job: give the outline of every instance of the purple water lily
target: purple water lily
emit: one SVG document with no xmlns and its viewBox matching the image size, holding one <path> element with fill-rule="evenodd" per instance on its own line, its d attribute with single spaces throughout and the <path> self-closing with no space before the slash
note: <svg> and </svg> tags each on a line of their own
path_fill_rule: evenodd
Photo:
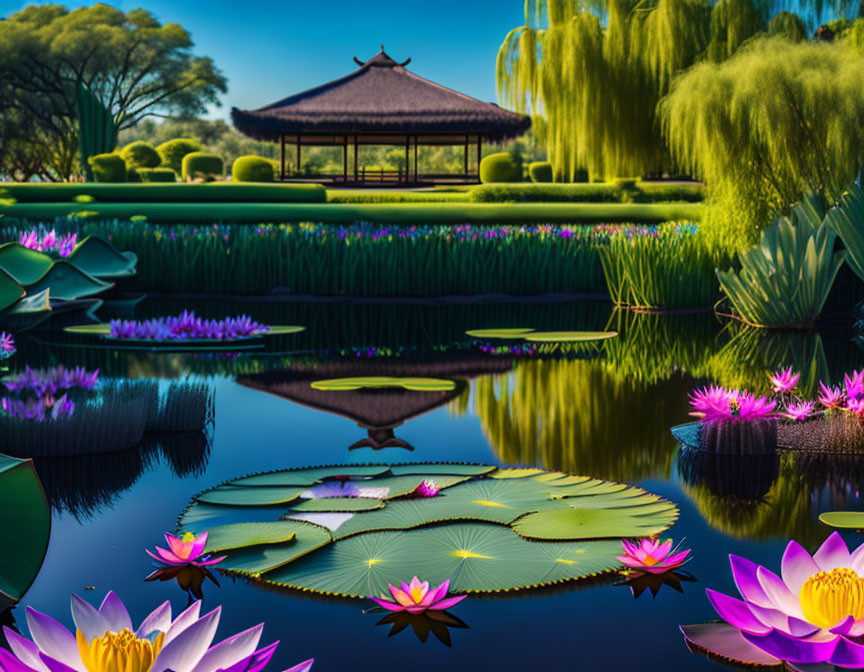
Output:
<svg viewBox="0 0 864 672">
<path fill-rule="evenodd" d="M 42 370 L 32 369 L 27 365 L 22 373 L 7 377 L 2 383 L 11 392 L 16 393 L 31 391 L 38 396 L 55 395 L 59 392 L 75 389 L 91 390 L 95 387 L 98 380 L 99 370 L 89 371 L 81 366 L 70 369 L 60 366 Z"/>
<path fill-rule="evenodd" d="M 48 253 L 53 252 L 62 257 L 69 257 L 72 253 L 77 243 L 77 234 L 73 233 L 58 236 L 54 229 L 47 232 L 40 238 L 39 231 L 35 229 L 22 232 L 19 239 L 19 243 L 26 248 Z"/>
<path fill-rule="evenodd" d="M 732 555 L 730 559 L 734 580 L 743 599 L 737 599 L 707 588 L 708 599 L 724 622 L 681 627 L 686 639 L 699 648 L 724 657 L 749 664 L 778 665 L 783 661 L 802 664 L 824 663 L 864 670 L 864 543 L 851 553 L 839 533 L 833 532 L 812 557 L 798 542 L 790 541 L 782 558 L 780 576 L 744 558 Z"/>
<path fill-rule="evenodd" d="M 192 311 L 184 311 L 180 316 L 161 317 L 142 321 L 130 320 L 111 320 L 110 325 L 110 337 L 118 339 L 153 340 L 231 340 L 254 337 L 267 333 L 270 327 L 255 322 L 248 316 L 244 315 L 217 320 L 202 319 Z"/>
<path fill-rule="evenodd" d="M 70 416 L 74 412 L 75 404 L 65 394 L 58 398 L 48 395 L 35 399 L 30 399 L 25 401 L 3 397 L 0 401 L 0 411 L 12 417 L 40 422 L 50 419 L 55 419 L 65 416 Z"/>
<path fill-rule="evenodd" d="M 0 332 L 0 360 L 10 358 L 17 350 L 13 335 L 6 332 Z"/>
<path fill-rule="evenodd" d="M 196 601 L 173 621 L 170 602 L 165 602 L 148 615 L 136 630 L 123 602 L 111 591 L 107 595 L 98 610 L 76 595 L 72 596 L 72 614 L 76 629 L 74 634 L 56 620 L 29 607 L 26 616 L 32 642 L 4 625 L 4 632 L 12 652 L 0 647 L 0 672 L 178 672 L 259 672 L 268 664 L 279 642 L 257 649 L 263 628 L 261 624 L 212 645 L 220 619 L 221 606 L 200 617 L 201 601 Z M 285 672 L 308 672 L 314 661 L 309 659 Z"/>
</svg>

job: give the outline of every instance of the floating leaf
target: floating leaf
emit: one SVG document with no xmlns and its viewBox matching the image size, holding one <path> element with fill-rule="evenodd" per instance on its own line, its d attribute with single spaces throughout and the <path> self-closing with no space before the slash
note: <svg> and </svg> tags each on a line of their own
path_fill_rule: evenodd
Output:
<svg viewBox="0 0 864 672">
<path fill-rule="evenodd" d="M 23 246 L 16 242 L 0 245 L 0 267 L 20 284 L 24 286 L 30 285 L 36 282 L 48 272 L 54 264 L 54 259 L 49 255 Z"/>
<path fill-rule="evenodd" d="M 480 339 L 520 339 L 530 333 L 534 332 L 534 329 L 526 328 L 506 328 L 504 329 L 487 329 L 471 330 L 464 332 L 469 336 Z"/>
<path fill-rule="evenodd" d="M 266 522 L 240 523 L 215 527 L 208 530 L 208 537 L 206 551 L 212 553 L 229 549 L 235 549 L 266 544 L 285 543 L 294 539 L 297 526 L 289 522 Z"/>
<path fill-rule="evenodd" d="M 278 487 L 243 487 L 221 486 L 199 495 L 198 500 L 205 503 L 238 506 L 255 506 L 283 504 L 297 499 L 304 490 L 303 488 Z"/>
<path fill-rule="evenodd" d="M 270 326 L 268 331 L 257 336 L 233 339 L 168 339 L 164 340 L 150 339 L 119 339 L 110 337 L 111 328 L 109 323 L 98 323 L 96 324 L 76 325 L 63 328 L 65 332 L 73 334 L 105 337 L 117 344 L 128 343 L 143 343 L 157 345 L 165 345 L 181 347 L 188 346 L 197 348 L 203 345 L 221 346 L 227 344 L 242 342 L 260 338 L 266 336 L 272 336 L 299 333 L 306 329 L 302 326 Z"/>
<path fill-rule="evenodd" d="M 10 275 L 0 267 L 0 312 L 8 308 L 17 302 L 25 293 L 23 287 Z"/>
<path fill-rule="evenodd" d="M 368 511 L 381 508 L 385 505 L 382 500 L 369 497 L 325 497 L 323 498 L 309 499 L 293 506 L 291 511 L 312 512 L 345 512 Z"/>
<path fill-rule="evenodd" d="M 525 340 L 533 342 L 586 342 L 604 340 L 616 337 L 618 332 L 575 332 L 562 331 L 558 332 L 534 332 L 525 336 Z"/>
<path fill-rule="evenodd" d="M 113 286 L 112 283 L 105 282 L 84 272 L 69 262 L 59 260 L 38 280 L 25 286 L 29 293 L 35 293 L 46 289 L 50 290 L 52 299 L 74 300 L 99 293 Z"/>
<path fill-rule="evenodd" d="M 681 626 L 681 630 L 690 648 L 696 652 L 719 658 L 723 661 L 737 665 L 754 666 L 754 665 L 783 667 L 782 662 L 749 642 L 744 638 L 739 630 L 726 623 L 714 622 L 697 625 Z"/>
<path fill-rule="evenodd" d="M 357 377 L 353 378 L 330 379 L 311 382 L 311 388 L 326 391 L 348 391 L 366 388 L 372 389 L 400 387 L 411 391 L 450 391 L 456 388 L 456 383 L 451 380 L 428 378 L 369 377 Z"/>
<path fill-rule="evenodd" d="M 825 512 L 819 515 L 820 522 L 831 527 L 847 529 L 860 529 L 864 528 L 864 512 L 854 511 L 837 511 L 833 512 Z"/>
<path fill-rule="evenodd" d="M 138 257 L 132 252 L 121 252 L 110 243 L 99 237 L 89 236 L 76 245 L 68 260 L 83 271 L 96 277 L 105 278 L 125 277 L 134 275 Z"/>
<path fill-rule="evenodd" d="M 675 507 L 671 503 L 659 502 L 652 505 L 640 507 L 638 513 L 626 508 L 613 509 L 591 508 L 577 508 L 542 511 L 529 514 L 514 523 L 513 528 L 519 535 L 533 539 L 553 540 L 618 537 L 641 537 L 654 535 L 666 529 L 670 523 L 670 514 L 674 516 Z"/>
</svg>

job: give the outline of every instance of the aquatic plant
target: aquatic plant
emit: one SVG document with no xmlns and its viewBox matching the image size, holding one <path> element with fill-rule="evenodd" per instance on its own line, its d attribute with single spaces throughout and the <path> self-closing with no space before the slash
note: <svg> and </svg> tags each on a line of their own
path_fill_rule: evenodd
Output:
<svg viewBox="0 0 864 672">
<path fill-rule="evenodd" d="M 383 593 L 422 563 L 426 580 L 450 585 L 459 592 L 498 592 L 568 581 L 618 569 L 622 537 L 653 536 L 669 526 L 678 514 L 673 504 L 637 488 L 610 489 L 605 481 L 534 469 L 501 469 L 487 464 L 373 464 L 302 468 L 245 476 L 197 495 L 180 517 L 180 533 L 209 531 L 206 552 L 227 555 L 219 569 L 278 585 L 354 598 Z M 385 497 L 309 497 L 309 490 L 346 481 L 363 488 L 387 488 Z M 422 482 L 434 479 L 442 494 L 432 497 L 411 496 Z"/>
<path fill-rule="evenodd" d="M 264 625 L 263 623 L 211 646 L 221 615 L 221 606 L 201 617 L 201 601 L 195 602 L 176 618 L 172 619 L 170 602 L 166 601 L 147 616 L 136 630 L 125 606 L 114 592 L 110 590 L 98 609 L 76 595 L 72 595 L 72 616 L 77 630 L 74 635 L 55 619 L 28 607 L 26 616 L 32 642 L 4 625 L 4 631 L 12 653 L 0 648 L 0 668 L 5 672 L 38 672 L 43 664 L 58 669 L 85 669 L 91 672 L 109 672 L 117 669 L 138 672 L 164 672 L 177 669 L 210 672 L 221 670 L 236 672 L 259 672 L 268 664 L 279 642 L 257 649 Z M 310 659 L 284 672 L 308 672 L 315 659 Z"/>
<path fill-rule="evenodd" d="M 3 385 L 12 393 L 31 392 L 38 396 L 51 395 L 77 388 L 88 391 L 93 390 L 97 383 L 100 371 L 99 369 L 89 371 L 83 367 L 65 368 L 63 365 L 46 369 L 32 369 L 26 364 L 22 372 L 8 376 L 2 380 Z"/>
<path fill-rule="evenodd" d="M 794 389 L 800 378 L 800 373 L 793 373 L 791 365 L 785 369 L 776 371 L 770 378 L 775 393 L 779 393 L 788 392 Z"/>
<path fill-rule="evenodd" d="M 426 479 L 419 484 L 412 494 L 423 498 L 434 497 L 439 494 L 440 488 L 434 480 L 430 479 Z"/>
<path fill-rule="evenodd" d="M 786 407 L 785 416 L 792 420 L 799 421 L 808 419 L 813 413 L 815 409 L 815 402 L 811 401 L 805 402 L 795 402 Z"/>
<path fill-rule="evenodd" d="M 437 611 L 444 611 L 464 600 L 467 595 L 447 597 L 450 581 L 446 581 L 436 588 L 430 588 L 429 581 L 421 582 L 415 574 L 409 584 L 403 581 L 400 589 L 391 584 L 388 586 L 392 599 L 383 594 L 380 598 L 373 596 L 369 598 L 388 611 L 397 612 L 406 611 L 411 614 L 419 614 L 428 610 Z"/>
<path fill-rule="evenodd" d="M 13 335 L 4 331 L 0 331 L 0 360 L 7 359 L 16 353 L 17 349 Z"/>
<path fill-rule="evenodd" d="M 115 339 L 152 340 L 164 341 L 173 340 L 235 340 L 259 336 L 268 332 L 270 327 L 255 322 L 247 315 L 225 318 L 221 320 L 202 319 L 196 315 L 194 311 L 184 311 L 180 316 L 161 317 L 142 321 L 130 320 L 110 320 L 110 337 Z"/>
<path fill-rule="evenodd" d="M 707 597 L 723 622 L 680 627 L 687 641 L 701 650 L 741 663 L 758 665 L 803 664 L 825 663 L 845 668 L 864 668 L 864 646 L 859 642 L 864 630 L 864 596 L 860 575 L 864 573 L 864 544 L 851 553 L 838 533 L 833 532 L 813 556 L 794 540 L 789 542 L 782 558 L 781 577 L 765 568 L 739 556 L 730 556 L 732 572 L 742 600 L 706 588 Z"/>
<path fill-rule="evenodd" d="M 617 558 L 631 571 L 637 573 L 661 574 L 675 569 L 687 562 L 690 549 L 679 550 L 681 542 L 673 548 L 673 543 L 671 539 L 663 541 L 656 538 L 643 538 L 638 543 L 622 540 L 624 554 Z"/>
<path fill-rule="evenodd" d="M 68 233 L 61 236 L 57 235 L 56 230 L 52 229 L 40 237 L 40 231 L 37 229 L 33 229 L 21 233 L 19 242 L 23 247 L 43 252 L 55 253 L 59 256 L 65 258 L 71 255 L 77 243 L 77 233 Z"/>
<path fill-rule="evenodd" d="M 745 391 L 729 390 L 719 386 L 712 385 L 694 391 L 691 395 L 690 402 L 693 409 L 692 415 L 699 418 L 700 422 L 709 423 L 717 423 L 729 421 L 758 421 L 775 417 L 776 401 L 753 395 Z"/>
<path fill-rule="evenodd" d="M 214 558 L 204 552 L 207 543 L 208 533 L 205 532 L 197 536 L 190 533 L 185 534 L 181 539 L 170 533 L 165 533 L 165 539 L 170 549 L 165 549 L 157 546 L 155 554 L 147 548 L 146 553 L 162 564 L 170 566 L 179 566 L 192 565 L 198 567 L 204 567 L 214 565 L 224 560 L 224 556 Z"/>
</svg>

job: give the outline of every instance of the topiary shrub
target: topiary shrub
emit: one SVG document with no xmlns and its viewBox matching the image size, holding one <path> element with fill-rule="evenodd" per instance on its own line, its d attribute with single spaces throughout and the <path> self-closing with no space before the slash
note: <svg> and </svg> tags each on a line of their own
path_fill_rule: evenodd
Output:
<svg viewBox="0 0 864 672">
<path fill-rule="evenodd" d="M 103 154 L 95 155 L 88 158 L 88 163 L 92 170 L 96 182 L 125 182 L 127 178 L 127 169 L 124 161 L 120 154 L 114 153 Z"/>
<path fill-rule="evenodd" d="M 154 168 L 159 166 L 161 162 L 160 155 L 153 146 L 146 142 L 142 141 L 137 141 L 127 145 L 120 150 L 119 154 L 123 159 L 128 169 L 145 168 Z"/>
<path fill-rule="evenodd" d="M 185 156 L 193 152 L 197 152 L 202 149 L 198 141 L 190 138 L 177 138 L 166 142 L 159 145 L 156 149 L 161 159 L 161 165 L 172 168 L 176 173 L 180 173 L 182 169 L 182 161 Z"/>
<path fill-rule="evenodd" d="M 482 159 L 480 165 L 480 179 L 482 183 L 520 182 L 522 179 L 522 165 L 521 160 L 518 156 L 505 152 L 490 155 Z"/>
<path fill-rule="evenodd" d="M 549 183 L 553 182 L 553 172 L 551 162 L 547 161 L 535 162 L 529 164 L 528 169 L 531 181 L 537 183 Z"/>
<path fill-rule="evenodd" d="M 177 176 L 173 169 L 162 167 L 157 168 L 140 168 L 136 170 L 141 182 L 146 183 L 171 183 L 176 182 Z"/>
<path fill-rule="evenodd" d="M 210 176 L 221 176 L 224 172 L 224 166 L 223 161 L 219 156 L 203 152 L 193 152 L 186 155 L 182 161 L 182 178 L 185 180 L 201 175 L 205 177 Z"/>
<path fill-rule="evenodd" d="M 275 178 L 275 172 L 273 163 L 269 160 L 261 157 L 249 155 L 237 158 L 234 162 L 232 168 L 232 180 L 236 182 L 273 182 Z"/>
</svg>

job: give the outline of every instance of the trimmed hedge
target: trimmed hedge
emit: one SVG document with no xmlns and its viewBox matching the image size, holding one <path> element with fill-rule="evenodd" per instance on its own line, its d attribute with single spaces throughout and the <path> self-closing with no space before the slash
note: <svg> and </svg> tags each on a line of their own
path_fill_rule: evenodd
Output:
<svg viewBox="0 0 864 672">
<path fill-rule="evenodd" d="M 182 164 L 182 175 L 183 179 L 194 178 L 199 174 L 203 174 L 205 177 L 213 175 L 220 176 L 224 174 L 224 164 L 222 158 L 216 155 L 203 152 L 192 152 L 183 157 Z"/>
<path fill-rule="evenodd" d="M 126 182 L 127 176 L 127 170 L 126 165 L 123 159 L 119 154 L 113 153 L 93 155 L 87 159 L 92 170 L 95 181 L 102 183 L 113 183 Z"/>
<path fill-rule="evenodd" d="M 522 166 L 521 159 L 507 152 L 501 152 L 484 157 L 480 163 L 480 179 L 482 183 L 507 183 L 518 182 L 522 180 Z"/>
<path fill-rule="evenodd" d="M 468 192 L 424 191 L 384 190 L 379 191 L 367 189 L 350 189 L 340 190 L 328 189 L 327 194 L 327 203 L 402 203 L 425 202 L 469 202 L 469 196 Z"/>
<path fill-rule="evenodd" d="M 142 183 L 173 183 L 177 181 L 177 175 L 172 169 L 168 168 L 156 167 L 158 168 L 138 168 L 136 171 Z"/>
<path fill-rule="evenodd" d="M 528 168 L 531 181 L 535 183 L 553 183 L 553 171 L 551 162 L 547 161 L 530 163 Z"/>
<path fill-rule="evenodd" d="M 232 166 L 232 179 L 236 182 L 273 182 L 275 178 L 275 171 L 273 163 L 269 160 L 262 157 L 254 156 L 249 156 L 237 157 Z"/>
<path fill-rule="evenodd" d="M 121 149 L 119 153 L 126 165 L 127 169 L 150 168 L 158 167 L 161 163 L 161 159 L 159 154 L 153 146 L 146 142 L 142 141 L 137 141 L 127 145 Z"/>
<path fill-rule="evenodd" d="M 693 183 L 672 184 L 639 182 L 633 189 L 624 189 L 621 184 L 611 183 L 521 184 L 501 184 L 481 185 L 471 189 L 470 200 L 479 203 L 503 203 L 508 202 L 523 203 L 612 203 L 631 202 L 652 203 L 681 201 L 690 202 L 701 202 L 704 197 L 704 188 L 701 184 Z"/>
<path fill-rule="evenodd" d="M 197 140 L 189 138 L 177 138 L 163 143 L 156 147 L 156 150 L 160 156 L 162 165 L 173 169 L 176 173 L 180 174 L 182 169 L 182 161 L 185 156 L 193 152 L 197 152 L 201 150 L 201 146 Z"/>
<path fill-rule="evenodd" d="M 277 185 L 235 184 L 220 182 L 200 184 L 139 184 L 109 185 L 70 183 L 57 184 L 39 183 L 0 183 L 0 198 L 11 198 L 21 203 L 44 204 L 70 202 L 78 195 L 91 195 L 100 203 L 145 203 L 150 206 L 165 203 L 195 203 L 199 206 L 217 202 L 240 203 L 323 203 L 326 199 L 326 189 L 320 184 L 281 184 Z"/>
<path fill-rule="evenodd" d="M 399 224 L 511 224 L 656 223 L 674 220 L 695 220 L 701 216 L 701 204 L 526 203 L 522 204 L 455 203 L 363 204 L 295 203 L 199 203 L 175 202 L 109 203 L 92 204 L 93 218 L 128 219 L 134 216 L 144 216 L 151 222 L 187 223 L 194 222 L 247 222 L 251 223 L 300 222 L 341 223 L 368 222 Z M 43 220 L 67 216 L 80 210 L 80 204 L 72 203 L 18 203 L 0 207 L 0 213 L 7 216 Z M 212 188 L 206 184 L 196 185 L 131 185 L 139 189 L 183 189 L 191 187 Z"/>
</svg>

